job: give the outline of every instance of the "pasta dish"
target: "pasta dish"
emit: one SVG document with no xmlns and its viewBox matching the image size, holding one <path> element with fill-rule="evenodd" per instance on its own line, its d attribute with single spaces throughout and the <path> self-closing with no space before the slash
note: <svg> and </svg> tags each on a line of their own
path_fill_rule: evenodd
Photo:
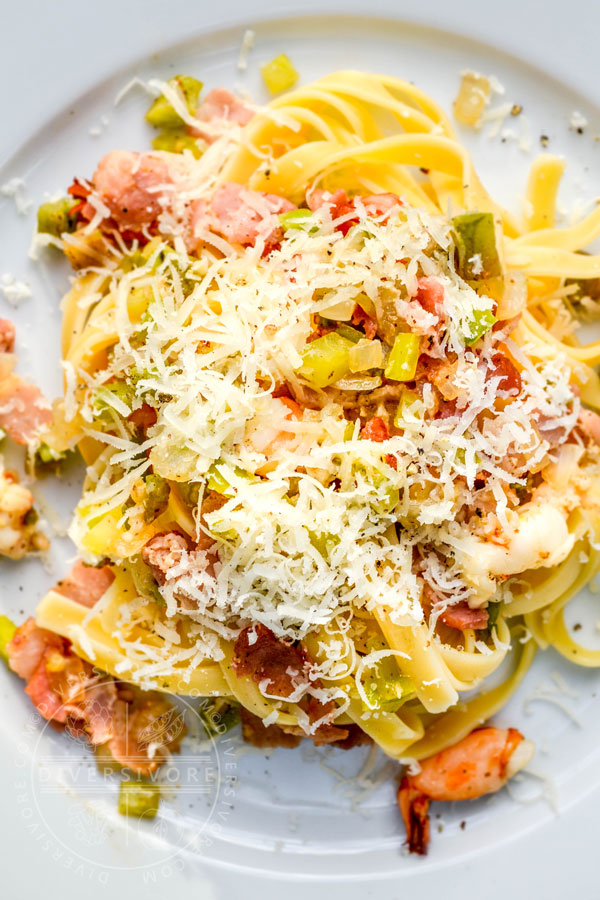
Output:
<svg viewBox="0 0 600 900">
<path fill-rule="evenodd" d="M 482 727 L 513 695 L 539 648 L 552 647 L 575 665 L 598 666 L 600 654 L 578 643 L 565 624 L 564 606 L 600 567 L 599 343 L 581 345 L 575 329 L 593 311 L 600 258 L 582 251 L 600 234 L 600 207 L 569 228 L 555 225 L 555 203 L 564 161 L 545 153 L 531 167 L 523 222 L 488 196 L 447 115 L 419 88 L 393 77 L 343 70 L 256 107 L 219 88 L 200 99 L 200 84 L 186 75 L 161 84 L 146 119 L 158 130 L 152 152 L 109 152 L 90 177 L 77 176 L 64 199 L 40 208 L 40 238 L 64 251 L 76 274 L 63 303 L 64 395 L 20 441 L 52 461 L 77 448 L 86 463 L 85 483 L 70 529 L 80 560 L 11 639 L 6 653 L 39 710 L 123 758 L 120 716 L 128 703 L 141 721 L 169 712 L 168 694 L 213 698 L 219 716 L 240 712 L 244 737 L 259 746 L 296 746 L 302 739 L 345 747 L 370 741 L 408 767 L 397 795 L 412 851 L 426 852 L 429 800 L 464 799 L 497 789 L 529 760 L 534 747 L 516 730 Z M 162 753 L 151 760 L 138 739 L 139 771 L 148 775 L 178 742 L 166 729 Z M 9 400 L 0 410 L 0 426 L 16 414 Z"/>
</svg>

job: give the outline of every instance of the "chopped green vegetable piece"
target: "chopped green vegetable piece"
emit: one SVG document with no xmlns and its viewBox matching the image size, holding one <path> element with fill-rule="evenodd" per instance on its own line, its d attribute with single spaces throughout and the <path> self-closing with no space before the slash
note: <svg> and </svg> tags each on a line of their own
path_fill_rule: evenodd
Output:
<svg viewBox="0 0 600 900">
<path fill-rule="evenodd" d="M 495 628 L 498 618 L 501 606 L 501 602 L 493 602 L 488 604 L 487 610 L 488 612 L 488 625 L 487 623 L 488 630 Z"/>
<path fill-rule="evenodd" d="M 208 469 L 206 483 L 208 489 L 214 491 L 227 497 L 233 497 L 235 494 L 235 490 L 232 484 L 223 474 L 220 467 L 223 463 L 218 462 L 211 465 Z M 251 481 L 256 480 L 255 476 L 248 472 L 238 467 L 234 467 L 233 471 L 236 476 Z"/>
<path fill-rule="evenodd" d="M 355 344 L 364 339 L 364 334 L 358 330 L 346 324 L 341 324 L 337 327 L 336 331 L 339 335 Z"/>
<path fill-rule="evenodd" d="M 112 409 L 124 416 L 128 416 L 131 412 L 131 404 L 135 392 L 133 386 L 121 380 L 117 380 L 108 384 L 103 385 L 96 389 L 94 400 L 94 406 L 97 413 L 99 414 L 108 409 Z"/>
<path fill-rule="evenodd" d="M 239 721 L 240 717 L 239 710 L 239 705 L 226 698 L 205 698 L 199 710 L 199 716 L 208 735 L 221 735 L 225 733 L 235 726 Z"/>
<path fill-rule="evenodd" d="M 410 333 L 401 333 L 396 336 L 385 370 L 385 376 L 389 379 L 397 381 L 409 381 L 414 380 L 420 351 L 420 336 Z"/>
<path fill-rule="evenodd" d="M 70 214 L 71 210 L 81 202 L 76 199 L 68 197 L 55 201 L 50 201 L 42 204 L 39 208 L 37 214 L 37 231 L 41 233 L 46 233 L 57 237 L 66 232 L 72 232 L 75 230 L 77 219 Z"/>
<path fill-rule="evenodd" d="M 66 459 L 67 455 L 67 451 L 57 451 L 53 449 L 48 445 L 46 443 L 42 442 L 36 451 L 35 458 L 35 462 L 41 464 L 47 464 L 60 462 Z"/>
<path fill-rule="evenodd" d="M 166 509 L 168 503 L 170 490 L 167 481 L 159 475 L 153 474 L 145 476 L 144 516 L 144 520 L 147 524 L 151 522 Z"/>
<path fill-rule="evenodd" d="M 7 647 L 14 636 L 17 626 L 6 616 L 0 614 L 0 657 L 8 664 L 8 656 Z"/>
<path fill-rule="evenodd" d="M 467 213 L 452 218 L 458 254 L 457 269 L 459 275 L 467 281 L 494 278 L 502 275 L 502 269 L 496 243 L 494 216 L 490 213 Z"/>
<path fill-rule="evenodd" d="M 141 597 L 151 600 L 163 608 L 166 604 L 164 599 L 160 593 L 157 583 L 150 568 L 146 565 L 140 557 L 133 557 L 127 561 L 126 565 L 134 583 L 136 589 Z"/>
<path fill-rule="evenodd" d="M 144 118 L 153 126 L 159 128 L 178 128 L 184 124 L 182 119 L 165 95 L 163 93 L 153 101 Z M 203 86 L 202 82 L 190 76 L 178 75 L 168 81 L 169 86 L 178 89 L 183 94 L 189 113 L 194 114 L 197 105 L 199 96 Z"/>
<path fill-rule="evenodd" d="M 151 819 L 155 817 L 159 808 L 160 796 L 160 789 L 158 785 L 133 781 L 122 781 L 120 784 L 118 810 L 121 815 L 139 818 Z"/>
<path fill-rule="evenodd" d="M 152 141 L 152 147 L 156 150 L 182 154 L 186 150 L 190 151 L 197 160 L 202 156 L 202 151 L 199 146 L 197 141 L 193 136 L 188 134 L 182 128 L 171 128 L 162 130 Z"/>
<path fill-rule="evenodd" d="M 295 85 L 298 79 L 298 74 L 288 57 L 284 54 L 280 54 L 269 62 L 261 66 L 261 72 L 269 93 L 276 94 L 289 89 Z"/>
<path fill-rule="evenodd" d="M 299 372 L 309 382 L 320 389 L 333 384 L 349 372 L 349 352 L 354 343 L 336 332 L 331 332 L 313 341 L 305 346 L 302 355 L 303 362 Z"/>
<path fill-rule="evenodd" d="M 497 320 L 491 310 L 486 310 L 474 309 L 471 317 L 464 325 L 465 345 L 470 346 L 477 342 L 494 324 Z"/>
<path fill-rule="evenodd" d="M 396 412 L 394 418 L 394 425 L 398 428 L 402 427 L 408 414 L 412 417 L 417 417 L 422 408 L 422 402 L 420 396 L 414 391 L 404 388 L 402 391 Z"/>
<path fill-rule="evenodd" d="M 394 712 L 411 696 L 415 694 L 414 684 L 409 677 L 400 675 L 393 675 L 387 678 L 382 670 L 374 676 L 370 675 L 363 685 L 369 703 L 376 708 L 388 712 Z"/>
<path fill-rule="evenodd" d="M 307 231 L 312 234 L 318 231 L 318 226 L 314 224 L 314 219 L 311 210 L 303 208 L 298 208 L 279 214 L 279 220 L 284 231 L 293 230 L 298 230 Z"/>
<path fill-rule="evenodd" d="M 327 559 L 332 550 L 339 544 L 340 540 L 335 534 L 324 532 L 318 532 L 308 531 L 310 541 L 311 543 L 324 559 Z"/>
</svg>

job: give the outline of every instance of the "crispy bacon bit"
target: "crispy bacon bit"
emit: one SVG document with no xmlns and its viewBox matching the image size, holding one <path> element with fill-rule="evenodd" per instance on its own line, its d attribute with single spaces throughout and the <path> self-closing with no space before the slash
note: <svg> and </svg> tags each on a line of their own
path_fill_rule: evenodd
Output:
<svg viewBox="0 0 600 900">
<path fill-rule="evenodd" d="M 301 735 L 289 733 L 285 731 L 277 725 L 273 724 L 265 727 L 262 720 L 250 712 L 242 706 L 240 710 L 243 740 L 256 748 L 277 747 L 293 748 L 298 746 L 302 739 Z"/>
<path fill-rule="evenodd" d="M 352 213 L 356 214 L 335 226 L 345 236 L 353 225 L 357 224 L 360 220 L 360 216 L 356 209 L 356 203 L 354 198 L 349 198 L 345 190 L 341 189 L 331 192 L 320 189 L 314 189 L 307 194 L 307 204 L 313 212 L 327 205 L 333 220 L 344 218 Z M 378 217 L 383 216 L 397 206 L 401 205 L 401 201 L 395 194 L 385 193 L 356 198 L 360 200 L 368 216 Z"/>
<path fill-rule="evenodd" d="M 415 297 L 417 301 L 426 311 L 435 316 L 442 322 L 444 319 L 444 288 L 441 282 L 436 277 L 420 277 L 417 282 L 417 291 Z"/>
<path fill-rule="evenodd" d="M 158 534 L 151 538 L 142 549 L 142 559 L 150 568 L 155 578 L 159 584 L 164 584 L 166 580 L 166 573 L 180 562 L 184 552 L 189 549 L 188 540 L 178 532 L 172 531 Z"/>
<path fill-rule="evenodd" d="M 237 674 L 249 676 L 256 684 L 269 679 L 268 693 L 284 697 L 290 696 L 295 689 L 296 678 L 305 674 L 308 658 L 304 649 L 300 646 L 277 639 L 271 630 L 262 624 L 257 624 L 246 628 L 241 632 L 234 645 L 234 657 L 232 665 Z"/>
<path fill-rule="evenodd" d="M 377 324 L 364 310 L 361 306 L 357 304 L 353 312 L 351 321 L 353 325 L 363 327 L 366 339 L 373 340 L 377 333 Z"/>
<path fill-rule="evenodd" d="M 157 422 L 157 413 L 155 408 L 144 402 L 141 407 L 132 411 L 132 412 L 127 418 L 133 425 L 145 432 Z"/>
<path fill-rule="evenodd" d="M 388 440 L 390 436 L 388 428 L 384 420 L 379 417 L 373 417 L 366 424 L 361 431 L 361 438 L 379 443 Z"/>
<path fill-rule="evenodd" d="M 0 317 L 0 353 L 10 353 L 14 350 L 15 332 L 15 326 L 8 320 Z"/>
<path fill-rule="evenodd" d="M 486 381 L 492 378 L 500 377 L 498 390 L 510 395 L 516 396 L 521 392 L 522 386 L 522 379 L 519 371 L 510 358 L 501 352 L 497 352 L 492 355 L 486 375 Z"/>
<path fill-rule="evenodd" d="M 257 684 L 268 680 L 267 693 L 287 698 L 297 689 L 299 677 L 306 677 L 310 659 L 302 646 L 279 640 L 265 625 L 257 624 L 243 629 L 235 643 L 232 667 L 237 674 L 249 677 Z M 336 726 L 324 720 L 312 735 L 308 735 L 299 727 L 285 728 L 285 733 L 300 738 L 309 737 L 318 745 L 344 740 L 349 737 L 348 729 Z M 335 711 L 335 704 L 332 700 L 324 703 L 313 696 L 305 695 L 298 704 L 307 713 L 310 724 L 331 716 Z M 269 739 L 282 740 L 277 732 L 271 732 Z M 265 736 L 257 739 L 262 742 L 259 746 L 269 745 Z M 311 683 L 316 687 L 320 687 L 320 682 L 316 679 Z M 252 733 L 252 725 L 248 724 L 248 732 Z"/>
<path fill-rule="evenodd" d="M 390 435 L 387 425 L 384 420 L 377 416 L 370 419 L 361 431 L 361 438 L 375 442 L 381 443 L 389 439 Z M 397 458 L 392 454 L 386 454 L 385 459 L 386 463 L 393 469 L 397 469 Z"/>
<path fill-rule="evenodd" d="M 464 600 L 458 603 L 448 606 L 439 616 L 439 620 L 449 627 L 454 629 L 461 630 L 469 629 L 480 630 L 487 628 L 489 615 L 487 609 L 471 609 Z"/>
<path fill-rule="evenodd" d="M 56 585 L 55 591 L 60 594 L 80 604 L 89 608 L 93 607 L 111 585 L 115 576 L 109 566 L 103 566 L 98 568 L 86 565 L 78 560 L 74 565 L 69 574 Z"/>
</svg>

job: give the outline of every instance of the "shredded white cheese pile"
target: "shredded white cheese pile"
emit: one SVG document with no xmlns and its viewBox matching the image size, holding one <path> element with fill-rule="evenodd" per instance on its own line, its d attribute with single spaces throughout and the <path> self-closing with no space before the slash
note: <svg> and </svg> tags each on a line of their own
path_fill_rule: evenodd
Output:
<svg viewBox="0 0 600 900">
<path fill-rule="evenodd" d="M 146 264 L 112 277 L 119 339 L 107 369 L 86 380 L 79 407 L 84 433 L 109 445 L 94 468 L 71 532 L 85 558 L 91 556 L 82 542 L 90 522 L 118 510 L 120 524 L 135 529 L 139 508 L 126 504 L 137 481 L 152 465 L 154 473 L 183 484 L 203 483 L 211 466 L 233 488 L 223 507 L 206 515 L 205 525 L 218 543 L 218 561 L 201 550 L 185 552 L 161 588 L 170 619 L 194 621 L 198 638 L 196 657 L 219 658 L 218 633 L 230 638 L 242 624 L 259 620 L 277 635 L 297 638 L 331 621 L 345 609 L 387 607 L 394 623 L 420 622 L 422 579 L 466 598 L 478 597 L 475 559 L 457 517 L 472 493 L 478 473 L 484 470 L 501 515 L 509 485 L 523 484 L 528 467 L 544 458 L 549 446 L 533 424 L 538 413 L 570 430 L 579 410 L 569 385 L 569 369 L 556 359 L 534 365 L 522 353 L 523 387 L 520 396 L 488 418 L 477 417 L 493 407 L 501 378 L 485 376 L 494 348 L 491 332 L 475 351 L 464 345 L 474 311 L 491 311 L 493 301 L 474 292 L 454 271 L 449 221 L 403 206 L 385 222 L 366 217 L 344 237 L 336 228 L 327 207 L 314 214 L 316 232 L 297 230 L 264 259 L 262 238 L 250 249 L 227 245 L 228 255 L 220 259 L 207 250 L 200 261 L 188 258 L 180 240 L 176 250 L 157 250 Z M 452 351 L 459 356 L 452 377 L 459 389 L 455 415 L 441 420 L 406 414 L 402 433 L 380 444 L 362 438 L 343 413 L 350 400 L 334 390 L 299 419 L 270 391 L 286 382 L 297 396 L 312 396 L 298 371 L 314 315 L 364 294 L 380 310 L 412 298 L 422 275 L 437 277 L 443 286 L 448 326 L 438 352 Z M 142 445 L 132 440 L 120 420 L 144 402 L 156 407 L 158 418 Z M 142 324 L 130 324 L 126 306 L 132 291 L 150 291 L 152 298 Z M 113 378 L 135 383 L 135 394 L 126 399 L 102 390 Z M 425 548 L 420 574 L 413 567 L 413 549 Z M 104 427 L 94 406 L 100 395 L 105 399 Z M 422 408 L 434 403 L 430 384 L 424 387 Z M 391 452 L 398 458 L 395 471 L 384 459 Z"/>
</svg>

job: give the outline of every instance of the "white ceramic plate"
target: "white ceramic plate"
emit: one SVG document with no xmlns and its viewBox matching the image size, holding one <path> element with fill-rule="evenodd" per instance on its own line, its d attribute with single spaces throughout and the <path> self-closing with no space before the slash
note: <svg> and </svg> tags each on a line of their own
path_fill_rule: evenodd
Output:
<svg viewBox="0 0 600 900">
<path fill-rule="evenodd" d="M 198 776 L 192 760 L 173 773 L 174 792 L 155 828 L 133 829 L 115 813 L 117 784 L 98 781 L 89 753 L 37 722 L 16 678 L 0 670 L 3 710 L 0 745 L 1 835 L 10 853 L 5 857 L 8 883 L 20 883 L 25 858 L 29 897 L 49 878 L 62 880 L 63 895 L 105 896 L 110 884 L 120 898 L 129 885 L 205 892 L 201 896 L 280 896 L 282 878 L 289 896 L 305 894 L 307 878 L 317 896 L 325 896 L 330 881 L 348 881 L 343 889 L 349 897 L 389 897 L 394 884 L 399 892 L 443 891 L 446 898 L 470 893 L 459 873 L 485 880 L 487 897 L 503 897 L 508 885 L 534 870 L 546 897 L 562 896 L 561 868 L 547 848 L 573 836 L 569 885 L 591 889 L 589 822 L 594 823 L 600 758 L 597 691 L 600 679 L 594 672 L 572 668 L 550 652 L 539 656 L 522 689 L 499 718 L 500 723 L 519 727 L 539 745 L 532 772 L 514 787 L 515 800 L 504 793 L 473 804 L 434 808 L 432 851 L 426 860 L 409 859 L 400 849 L 403 837 L 394 797 L 394 771 L 370 793 L 362 794 L 355 777 L 369 756 L 365 747 L 351 752 L 309 750 L 239 753 L 234 741 L 208 748 Z M 286 21 L 260 3 L 260 22 L 251 22 L 241 3 L 192 15 L 185 3 L 169 4 L 168 18 L 162 4 L 148 0 L 142 13 L 111 0 L 94 12 L 70 2 L 59 3 L 31 34 L 28 10 L 10 12 L 20 36 L 13 42 L 3 33 L 4 69 L 15 59 L 14 83 L 24 76 L 26 103 L 5 100 L 2 121 L 13 121 L 19 138 L 29 137 L 18 149 L 4 133 L 0 151 L 14 154 L 0 170 L 0 183 L 23 176 L 33 211 L 46 193 L 64 189 L 74 175 L 89 176 L 100 156 L 114 148 L 144 149 L 151 137 L 142 120 L 148 97 L 134 88 L 116 108 L 113 99 L 129 78 L 190 72 L 210 86 L 239 86 L 264 99 L 257 65 L 286 50 L 305 82 L 339 68 L 378 70 L 414 81 L 449 109 L 464 67 L 495 74 L 507 91 L 493 103 L 521 103 L 524 114 L 503 124 L 532 148 L 528 154 L 511 135 L 463 134 L 486 185 L 501 202 L 518 212 L 527 170 L 544 134 L 550 136 L 549 150 L 566 155 L 569 165 L 561 200 L 565 208 L 600 194 L 598 166 L 600 118 L 582 78 L 567 72 L 566 61 L 579 59 L 586 46 L 572 43 L 600 23 L 600 13 L 549 38 L 547 27 L 513 2 L 503 4 L 503 16 L 520 11 L 520 31 L 511 37 L 504 19 L 488 28 L 487 43 L 458 35 L 484 33 L 483 9 L 463 1 L 436 17 L 431 3 L 423 3 L 420 25 L 403 20 L 397 3 L 382 3 L 378 19 L 368 19 L 369 3 L 328 3 L 328 17 L 318 18 L 318 4 L 307 4 L 306 15 Z M 33 296 L 13 312 L 0 295 L 0 315 L 10 315 L 17 322 L 21 367 L 52 396 L 60 391 L 58 303 L 69 272 L 48 254 L 36 266 L 26 257 L 35 213 L 18 218 L 11 200 L 0 201 L 0 274 L 9 272 L 30 284 Z M 2 566 L 0 573 L 1 610 L 20 621 L 64 568 L 73 546 L 57 536 L 53 542 L 54 572 L 44 572 L 37 561 Z M 43 482 L 35 489 L 65 523 L 77 498 L 78 473 L 73 470 L 61 483 Z M 596 644 L 597 599 L 588 593 L 573 610 L 571 622 L 584 621 L 583 639 Z M 244 76 L 235 67 L 245 26 L 256 30 L 256 43 Z M 574 109 L 590 120 L 583 135 L 568 127 Z M 577 813 L 559 821 L 555 816 L 586 796 Z M 574 91 L 549 73 L 553 67 L 570 79 Z M 371 778 L 383 773 L 387 761 L 378 759 Z M 531 45 L 523 32 L 534 25 L 537 41 Z M 538 55 L 539 69 L 520 61 Z M 558 11 L 558 4 L 546 3 L 546 11 Z M 599 67 L 590 59 L 589 76 Z M 209 787 L 197 790 L 198 777 Z"/>
</svg>

